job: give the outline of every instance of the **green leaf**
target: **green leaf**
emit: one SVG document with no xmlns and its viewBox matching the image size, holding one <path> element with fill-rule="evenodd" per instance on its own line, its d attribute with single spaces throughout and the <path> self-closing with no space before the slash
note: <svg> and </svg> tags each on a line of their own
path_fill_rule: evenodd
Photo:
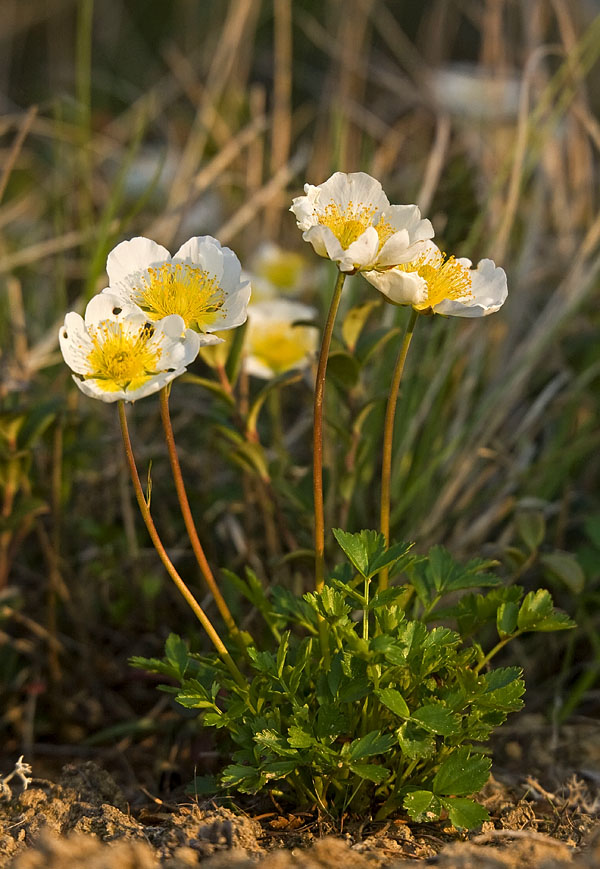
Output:
<svg viewBox="0 0 600 869">
<path fill-rule="evenodd" d="M 402 718 L 410 718 L 410 713 L 409 708 L 401 694 L 396 689 L 389 688 L 379 689 L 375 690 L 375 694 L 383 705 Z"/>
<path fill-rule="evenodd" d="M 261 768 L 261 772 L 267 781 L 283 778 L 296 770 L 299 764 L 298 760 L 292 760 L 288 761 L 277 761 L 265 763 Z"/>
<path fill-rule="evenodd" d="M 372 530 L 363 530 L 357 533 L 351 533 L 338 529 L 333 529 L 333 533 L 338 543 L 352 564 L 365 579 L 369 577 L 370 565 L 372 561 L 383 554 L 386 549 L 385 539 L 382 534 Z"/>
<path fill-rule="evenodd" d="M 182 679 L 187 668 L 188 660 L 188 652 L 187 647 L 183 640 L 176 634 L 170 632 L 165 645 L 165 656 L 170 663 L 177 671 Z"/>
<path fill-rule="evenodd" d="M 491 762 L 490 758 L 479 755 L 470 755 L 469 747 L 461 747 L 452 753 L 441 765 L 433 780 L 433 791 L 438 795 L 464 796 L 479 791 L 487 781 L 489 777 Z"/>
<path fill-rule="evenodd" d="M 252 403 L 246 419 L 246 427 L 248 432 L 256 432 L 259 414 L 269 394 L 275 389 L 294 383 L 302 378 L 302 372 L 296 371 L 287 371 L 268 381 L 266 385 L 259 391 Z"/>
<path fill-rule="evenodd" d="M 583 591 L 585 584 L 585 575 L 579 563 L 574 555 L 570 553 L 561 551 L 555 551 L 553 552 L 545 553 L 541 556 L 540 561 L 552 578 L 557 579 L 565 584 L 570 591 L 574 594 L 579 594 Z"/>
<path fill-rule="evenodd" d="M 288 730 L 288 738 L 287 740 L 290 746 L 294 748 L 308 748 L 315 745 L 316 741 L 312 735 L 297 725 L 291 725 Z"/>
<path fill-rule="evenodd" d="M 518 618 L 518 628 L 523 631 L 551 631 L 571 628 L 576 625 L 567 615 L 554 609 L 552 597 L 546 589 L 538 589 L 537 591 L 528 593 L 525 597 L 519 611 Z"/>
<path fill-rule="evenodd" d="M 380 784 L 386 780 L 389 776 L 390 772 L 386 767 L 375 764 L 361 764 L 351 763 L 350 766 L 351 771 L 358 775 L 360 778 L 368 780 L 376 784 Z"/>
<path fill-rule="evenodd" d="M 522 678 L 522 670 L 518 667 L 510 667 L 506 668 L 498 668 L 490 671 L 483 676 L 484 692 L 477 697 L 477 706 L 506 712 L 517 711 L 523 707 L 522 696 L 525 690 L 525 684 Z"/>
<path fill-rule="evenodd" d="M 497 611 L 496 623 L 499 636 L 502 639 L 513 634 L 517 628 L 519 608 L 518 603 L 509 601 L 501 604 Z"/>
<path fill-rule="evenodd" d="M 465 798 L 456 798 L 453 797 L 440 800 L 442 805 L 448 812 L 449 818 L 452 824 L 458 829 L 466 829 L 471 830 L 476 828 L 489 819 L 489 815 L 486 809 L 475 801 Z"/>
<path fill-rule="evenodd" d="M 276 658 L 271 652 L 258 650 L 254 647 L 248 647 L 247 651 L 256 669 L 263 673 L 274 674 L 277 672 Z"/>
<path fill-rule="evenodd" d="M 418 790 L 410 793 L 404 798 L 403 805 L 409 816 L 414 821 L 419 822 L 438 819 L 440 815 L 440 801 L 431 791 L 423 790 Z"/>
<path fill-rule="evenodd" d="M 288 631 L 283 634 L 277 654 L 276 665 L 278 679 L 282 677 L 283 670 L 289 646 L 290 635 L 291 631 Z"/>
<path fill-rule="evenodd" d="M 245 793 L 251 793 L 256 791 L 261 785 L 261 778 L 257 769 L 251 766 L 247 766 L 239 764 L 232 764 L 225 767 L 221 774 L 221 784 L 227 787 L 233 787 Z"/>
<path fill-rule="evenodd" d="M 415 722 L 410 720 L 399 727 L 396 731 L 396 737 L 399 745 L 404 755 L 410 759 L 424 759 L 432 757 L 435 752 L 435 738 Z"/>
<path fill-rule="evenodd" d="M 342 336 L 346 345 L 350 352 L 354 351 L 359 336 L 372 310 L 380 304 L 379 300 L 374 300 L 351 308 L 346 315 L 342 324 Z"/>
<path fill-rule="evenodd" d="M 408 586 L 404 585 L 400 586 L 392 586 L 375 593 L 368 605 L 368 609 L 371 610 L 377 609 L 381 607 L 387 608 L 394 604 L 398 599 L 402 598 L 406 594 Z"/>
<path fill-rule="evenodd" d="M 357 358 L 343 351 L 339 350 L 330 353 L 327 365 L 327 374 L 336 384 L 346 390 L 352 389 L 356 384 L 360 375 L 360 364 Z"/>
<path fill-rule="evenodd" d="M 515 514 L 515 524 L 518 535 L 528 548 L 530 552 L 536 551 L 544 540 L 546 529 L 546 524 L 544 516 L 540 511 L 528 511 Z"/>
<path fill-rule="evenodd" d="M 388 751 L 395 742 L 394 736 L 391 734 L 382 735 L 378 729 L 370 732 L 363 737 L 353 741 L 349 747 L 349 757 L 353 761 L 366 757 L 384 753 Z"/>
<path fill-rule="evenodd" d="M 422 706 L 412 713 L 411 718 L 416 721 L 427 730 L 437 735 L 448 736 L 459 733 L 461 722 L 460 716 L 453 713 L 439 702 Z"/>
<path fill-rule="evenodd" d="M 229 393 L 217 382 L 186 372 L 180 379 L 183 382 L 192 383 L 202 387 L 216 396 L 230 407 L 235 407 L 235 401 L 233 396 Z"/>
</svg>

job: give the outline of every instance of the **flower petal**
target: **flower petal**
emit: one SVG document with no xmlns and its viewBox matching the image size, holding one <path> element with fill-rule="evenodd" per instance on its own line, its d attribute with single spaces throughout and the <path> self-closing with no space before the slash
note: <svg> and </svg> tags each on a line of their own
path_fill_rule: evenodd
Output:
<svg viewBox="0 0 600 869">
<path fill-rule="evenodd" d="M 415 272 L 406 272 L 399 269 L 391 269 L 383 271 L 363 271 L 363 276 L 395 305 L 414 305 L 419 304 L 427 298 L 428 289 L 426 281 Z"/>
<path fill-rule="evenodd" d="M 86 374 L 89 370 L 87 358 L 92 348 L 92 344 L 89 337 L 82 317 L 73 311 L 66 315 L 64 324 L 59 331 L 59 343 L 63 358 L 72 371 L 81 374 Z"/>
<path fill-rule="evenodd" d="M 375 228 L 372 226 L 367 228 L 364 232 L 343 251 L 343 255 L 339 260 L 339 267 L 341 271 L 351 272 L 356 269 L 360 270 L 372 268 L 378 260 L 379 237 Z"/>
<path fill-rule="evenodd" d="M 213 277 L 220 283 L 222 278 L 224 268 L 223 263 L 224 251 L 217 239 L 210 236 L 194 237 L 185 242 L 173 257 L 173 261 L 186 262 L 195 266 L 199 266 Z"/>
<path fill-rule="evenodd" d="M 434 311 L 441 314 L 469 318 L 483 317 L 498 311 L 506 299 L 508 294 L 506 273 L 490 259 L 485 259 L 480 261 L 476 269 L 471 270 L 472 283 L 471 288 L 472 297 L 463 302 L 456 300 L 445 300 L 434 306 Z"/>
<path fill-rule="evenodd" d="M 171 257 L 168 250 L 150 239 L 143 237 L 136 237 L 130 240 L 121 242 L 108 255 L 106 268 L 111 286 L 115 285 L 127 280 L 129 276 L 135 275 L 145 270 L 150 266 L 170 261 Z"/>
<path fill-rule="evenodd" d="M 247 308 L 251 293 L 251 286 L 249 281 L 240 285 L 239 289 L 227 296 L 221 310 L 223 317 L 218 319 L 211 325 L 205 327 L 205 332 L 222 331 L 234 328 L 244 323 L 247 318 Z"/>
<path fill-rule="evenodd" d="M 143 322 L 146 318 L 141 309 L 127 298 L 114 293 L 107 289 L 92 298 L 86 308 L 84 319 L 86 328 L 106 320 L 118 321 L 122 322 L 126 319 L 130 319 L 133 315 Z"/>
</svg>

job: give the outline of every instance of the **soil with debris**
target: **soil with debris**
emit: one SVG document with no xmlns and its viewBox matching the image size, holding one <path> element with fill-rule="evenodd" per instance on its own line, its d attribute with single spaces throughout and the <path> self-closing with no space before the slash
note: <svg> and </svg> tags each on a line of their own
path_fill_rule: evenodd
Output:
<svg viewBox="0 0 600 869">
<path fill-rule="evenodd" d="M 492 819 L 472 835 L 460 834 L 447 821 L 434 824 L 409 824 L 402 817 L 378 824 L 366 819 L 345 819 L 345 826 L 335 829 L 310 813 L 263 812 L 255 817 L 210 803 L 184 801 L 169 803 L 147 797 L 145 804 L 132 808 L 111 776 L 92 761 L 65 765 L 57 783 L 35 778 L 24 791 L 17 775 L 11 782 L 11 794 L 4 793 L 0 806 L 0 868 L 18 869 L 183 869 L 200 865 L 206 869 L 312 869 L 344 865 L 358 869 L 434 866 L 444 869 L 592 869 L 600 866 L 600 836 L 598 775 L 572 772 L 550 791 L 536 779 L 507 773 L 505 784 L 491 778 L 480 797 Z M 504 747 L 505 757 L 517 752 L 509 741 Z M 535 745 L 531 745 L 529 759 L 535 758 Z M 554 774 L 566 772 L 555 765 Z"/>
</svg>

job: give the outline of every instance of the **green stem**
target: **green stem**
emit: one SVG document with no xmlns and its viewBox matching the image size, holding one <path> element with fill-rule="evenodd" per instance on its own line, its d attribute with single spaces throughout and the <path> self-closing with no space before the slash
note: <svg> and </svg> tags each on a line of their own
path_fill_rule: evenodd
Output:
<svg viewBox="0 0 600 869">
<path fill-rule="evenodd" d="M 340 271 L 337 277 L 322 340 L 315 385 L 314 406 L 313 453 L 313 486 L 315 521 L 315 586 L 317 591 L 322 590 L 324 583 L 324 515 L 323 492 L 323 409 L 326 373 L 331 340 L 336 316 L 346 275 Z"/>
<path fill-rule="evenodd" d="M 160 411 L 174 482 L 181 511 L 194 554 L 203 576 L 213 596 L 218 609 L 231 635 L 241 647 L 246 649 L 240 632 L 218 586 L 202 547 L 191 511 L 180 466 L 169 410 L 169 396 L 170 386 L 165 386 L 160 393 Z"/>
<path fill-rule="evenodd" d="M 313 488 L 315 523 L 314 539 L 315 543 L 315 589 L 320 592 L 324 585 L 325 566 L 324 561 L 324 514 L 323 491 L 323 409 L 326 373 L 331 340 L 336 316 L 346 275 L 340 271 L 337 277 L 323 334 L 316 377 L 314 402 L 313 453 Z M 320 646 L 326 670 L 329 669 L 330 661 L 328 631 L 325 620 L 319 619 Z"/>
<path fill-rule="evenodd" d="M 412 309 L 410 317 L 397 358 L 387 403 L 384 427 L 382 458 L 380 529 L 388 545 L 389 543 L 390 521 L 390 494 L 394 424 L 398 393 L 406 359 L 419 313 L 416 309 Z M 385 589 L 388 585 L 389 569 L 385 567 L 379 575 L 379 590 Z"/>
<path fill-rule="evenodd" d="M 509 636 L 505 637 L 496 644 L 491 650 L 479 663 L 474 669 L 474 673 L 478 674 L 487 663 L 509 642 L 521 635 L 524 631 L 518 631 Z"/>
<path fill-rule="evenodd" d="M 153 544 L 164 566 L 177 588 L 192 610 L 219 654 L 240 687 L 247 689 L 247 683 L 211 622 L 180 576 L 170 559 L 159 536 L 150 512 L 143 490 L 136 465 L 131 443 L 123 401 L 118 401 L 119 418 L 126 458 L 140 511 Z"/>
</svg>

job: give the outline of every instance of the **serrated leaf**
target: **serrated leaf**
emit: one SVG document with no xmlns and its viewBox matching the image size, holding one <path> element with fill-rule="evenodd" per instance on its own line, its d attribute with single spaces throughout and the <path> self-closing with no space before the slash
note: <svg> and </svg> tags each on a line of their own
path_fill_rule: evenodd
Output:
<svg viewBox="0 0 600 869">
<path fill-rule="evenodd" d="M 401 586 L 391 586 L 375 593 L 368 605 L 368 610 L 373 610 L 382 607 L 387 608 L 392 605 L 406 594 L 408 586 L 403 585 Z"/>
<path fill-rule="evenodd" d="M 522 678 L 522 670 L 518 667 L 510 667 L 508 668 L 498 668 L 490 671 L 483 676 L 483 682 L 485 686 L 485 692 L 477 697 L 477 706 L 507 712 L 518 711 L 523 706 L 522 696 L 525 690 L 525 684 Z"/>
<path fill-rule="evenodd" d="M 388 751 L 395 742 L 393 734 L 386 734 L 382 735 L 378 729 L 370 732 L 363 737 L 353 741 L 349 747 L 349 757 L 353 761 L 366 757 L 384 753 Z"/>
<path fill-rule="evenodd" d="M 287 740 L 290 746 L 294 748 L 308 748 L 315 745 L 316 741 L 312 735 L 297 725 L 291 725 L 288 730 L 288 736 Z"/>
<path fill-rule="evenodd" d="M 253 647 L 248 647 L 247 652 L 255 667 L 258 671 L 265 673 L 276 674 L 276 657 L 271 653 L 267 651 L 260 651 Z"/>
<path fill-rule="evenodd" d="M 435 820 L 439 818 L 440 814 L 440 801 L 431 791 L 423 790 L 410 792 L 404 799 L 403 805 L 409 816 L 413 821 L 420 822 L 427 820 Z"/>
<path fill-rule="evenodd" d="M 448 812 L 449 818 L 454 827 L 458 829 L 466 829 L 471 830 L 476 828 L 489 819 L 489 815 L 486 809 L 475 801 L 465 798 L 446 798 L 441 800 L 441 804 Z"/>
<path fill-rule="evenodd" d="M 370 565 L 373 560 L 384 553 L 386 548 L 385 538 L 376 531 L 366 529 L 356 533 L 345 532 L 341 529 L 333 529 L 333 533 L 338 543 L 350 561 L 364 578 L 368 578 Z"/>
<path fill-rule="evenodd" d="M 239 764 L 232 764 L 225 767 L 221 774 L 221 783 L 229 787 L 237 787 L 241 784 L 257 778 L 259 772 L 256 768 Z"/>
<path fill-rule="evenodd" d="M 351 771 L 358 775 L 360 778 L 368 780 L 376 784 L 380 784 L 389 778 L 390 772 L 386 767 L 375 764 L 363 764 L 351 763 L 350 766 Z"/>
<path fill-rule="evenodd" d="M 560 551 L 545 553 L 540 558 L 541 563 L 552 577 L 559 580 L 564 583 L 573 594 L 579 594 L 583 591 L 585 584 L 585 575 L 576 557 L 571 553 Z"/>
<path fill-rule="evenodd" d="M 183 640 L 176 634 L 170 633 L 165 644 L 165 655 L 170 664 L 177 670 L 181 678 L 184 676 L 187 667 L 188 659 L 188 654 L 187 647 Z"/>
<path fill-rule="evenodd" d="M 410 759 L 426 759 L 432 757 L 435 752 L 435 738 L 415 722 L 407 721 L 396 730 L 396 738 L 404 755 Z"/>
<path fill-rule="evenodd" d="M 392 688 L 376 689 L 375 694 L 383 705 L 402 718 L 410 718 L 410 713 L 409 708 L 401 694 L 396 690 Z"/>
<path fill-rule="evenodd" d="M 576 625 L 567 615 L 554 609 L 552 597 L 546 589 L 538 589 L 537 591 L 528 593 L 525 597 L 519 611 L 518 620 L 518 628 L 523 631 L 551 631 L 571 628 Z"/>
<path fill-rule="evenodd" d="M 460 716 L 453 713 L 443 705 L 438 703 L 421 706 L 412 713 L 411 718 L 416 721 L 427 730 L 437 735 L 449 736 L 460 732 L 460 727 L 461 721 Z"/>
<path fill-rule="evenodd" d="M 530 552 L 536 551 L 544 540 L 546 529 L 546 524 L 544 516 L 540 511 L 528 511 L 515 514 L 515 525 L 518 535 L 528 548 Z"/>
<path fill-rule="evenodd" d="M 441 765 L 433 780 L 433 792 L 441 796 L 463 796 L 479 791 L 487 781 L 489 777 L 491 762 L 490 758 L 479 755 L 471 755 L 468 747 L 461 747 L 451 754 Z"/>
</svg>

